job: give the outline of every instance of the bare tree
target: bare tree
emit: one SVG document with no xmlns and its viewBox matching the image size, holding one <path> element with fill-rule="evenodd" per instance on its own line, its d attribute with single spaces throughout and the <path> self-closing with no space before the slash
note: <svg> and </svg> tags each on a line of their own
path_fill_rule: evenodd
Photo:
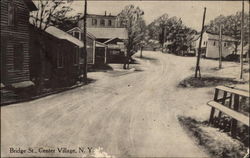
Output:
<svg viewBox="0 0 250 158">
<path fill-rule="evenodd" d="M 56 20 L 62 20 L 66 18 L 65 14 L 72 10 L 70 7 L 72 3 L 72 0 L 71 1 L 57 0 L 39 0 L 34 2 L 36 5 L 38 9 L 38 11 L 34 12 L 31 13 L 31 21 L 34 26 L 41 30 L 45 30 L 51 25 L 53 25 L 53 22 Z"/>
</svg>

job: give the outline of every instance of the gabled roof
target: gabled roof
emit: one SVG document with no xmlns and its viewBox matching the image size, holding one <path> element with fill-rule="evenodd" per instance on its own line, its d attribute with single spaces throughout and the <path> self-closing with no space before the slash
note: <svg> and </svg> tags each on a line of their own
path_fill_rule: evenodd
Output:
<svg viewBox="0 0 250 158">
<path fill-rule="evenodd" d="M 78 27 L 75 27 L 67 31 L 68 33 L 74 31 L 78 31 L 82 33 L 83 33 L 83 30 L 82 29 Z M 88 32 L 86 32 L 87 36 L 91 38 L 92 39 L 96 39 L 96 37 L 92 34 Z"/>
<path fill-rule="evenodd" d="M 107 15 L 103 14 L 105 15 L 95 14 L 87 14 L 87 18 L 90 17 L 101 17 L 112 18 L 116 18 L 117 16 L 116 15 L 112 15 L 108 14 Z M 83 13 L 80 17 L 80 19 L 83 19 L 84 17 Z"/>
<path fill-rule="evenodd" d="M 78 46 L 81 47 L 83 47 L 84 46 L 82 41 L 81 41 L 69 34 L 53 26 L 49 26 L 45 31 L 50 34 L 57 38 L 69 41 L 69 42 L 73 43 Z"/>
<path fill-rule="evenodd" d="M 238 42 L 236 41 L 239 41 L 234 38 L 226 35 L 222 35 L 222 40 L 225 41 Z M 206 32 L 208 36 L 208 39 L 211 40 L 219 40 L 219 35 L 215 34 L 213 34 Z"/>
<path fill-rule="evenodd" d="M 128 39 L 128 33 L 126 29 L 127 28 L 87 28 L 87 32 L 91 33 L 92 34 L 98 39 L 111 39 L 115 38 L 124 39 Z"/>
<path fill-rule="evenodd" d="M 104 42 L 106 44 L 107 44 L 115 40 L 121 41 L 122 43 L 122 40 L 118 38 L 114 38 L 110 39 Z"/>
<path fill-rule="evenodd" d="M 35 5 L 32 0 L 23 0 L 24 2 L 27 6 L 30 11 L 34 11 L 38 10 L 36 6 Z"/>
<path fill-rule="evenodd" d="M 205 32 L 204 31 L 203 37 L 205 33 L 207 34 L 208 40 L 217 40 L 218 42 L 219 38 L 219 35 L 218 34 L 214 34 L 207 31 Z M 238 40 L 232 37 L 226 35 L 222 35 L 222 41 L 237 42 Z M 200 37 L 200 33 L 198 33 L 194 39 L 194 41 L 199 39 Z"/>
<path fill-rule="evenodd" d="M 69 33 L 63 31 L 59 29 L 54 26 L 50 26 L 44 31 L 51 35 L 59 39 L 67 40 L 68 41 L 80 47 L 80 48 L 84 46 L 83 42 L 69 34 Z M 32 22 L 32 18 L 29 19 L 30 25 L 31 25 L 35 27 L 36 28 L 37 28 Z M 45 28 L 45 24 L 43 22 L 42 24 L 42 28 Z"/>
<path fill-rule="evenodd" d="M 103 43 L 96 41 L 96 47 L 103 47 L 103 48 L 107 47 L 107 45 Z"/>
</svg>

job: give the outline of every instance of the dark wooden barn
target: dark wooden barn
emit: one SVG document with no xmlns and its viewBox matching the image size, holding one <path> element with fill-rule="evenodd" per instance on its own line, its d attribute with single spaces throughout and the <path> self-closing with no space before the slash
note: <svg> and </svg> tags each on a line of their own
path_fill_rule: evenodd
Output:
<svg viewBox="0 0 250 158">
<path fill-rule="evenodd" d="M 31 11 L 38 10 L 32 1 L 32 0 L 0 0 L 1 10 L 1 52 L 1 87 L 10 87 L 19 88 L 28 87 L 34 84 L 30 81 L 30 74 L 29 69 L 30 65 L 29 46 L 29 15 Z"/>
<path fill-rule="evenodd" d="M 43 69 L 45 70 L 44 76 L 45 80 L 49 85 L 47 86 L 66 86 L 74 84 L 78 79 L 83 68 L 83 58 L 79 56 L 83 50 L 83 43 L 79 40 L 67 33 L 55 27 L 51 26 L 41 33 L 36 27 L 32 25 L 30 26 L 31 36 L 31 42 L 30 46 L 31 52 L 31 65 L 30 69 L 31 75 L 32 80 L 35 82 L 39 81 L 39 77 L 42 70 L 43 63 L 45 65 Z M 45 53 L 45 58 L 44 62 L 41 61 L 40 54 L 40 50 L 42 49 L 40 40 L 42 39 L 45 50 L 43 49 Z"/>
</svg>

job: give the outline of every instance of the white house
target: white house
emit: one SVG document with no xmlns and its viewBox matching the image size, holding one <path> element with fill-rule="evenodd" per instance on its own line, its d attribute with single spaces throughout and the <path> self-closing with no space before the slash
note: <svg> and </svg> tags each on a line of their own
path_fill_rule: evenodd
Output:
<svg viewBox="0 0 250 158">
<path fill-rule="evenodd" d="M 201 46 L 201 53 L 204 57 L 209 58 L 219 58 L 219 35 L 215 34 L 207 33 L 209 32 L 204 32 L 202 41 Z M 225 57 L 233 53 L 233 49 L 230 49 L 235 46 L 235 42 L 239 42 L 237 40 L 229 36 L 223 35 L 222 36 L 222 57 Z M 200 39 L 200 35 L 195 39 L 193 43 L 193 45 L 195 48 L 196 52 L 198 52 L 199 43 Z"/>
</svg>

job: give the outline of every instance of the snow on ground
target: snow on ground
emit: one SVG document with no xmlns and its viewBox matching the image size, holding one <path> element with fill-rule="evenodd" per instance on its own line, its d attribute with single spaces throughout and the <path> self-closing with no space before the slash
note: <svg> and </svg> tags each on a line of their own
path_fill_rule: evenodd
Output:
<svg viewBox="0 0 250 158">
<path fill-rule="evenodd" d="M 207 88 L 187 89 L 177 88 L 178 83 L 185 78 L 193 74 L 192 68 L 195 64 L 195 57 L 181 57 L 168 54 L 163 54 L 159 52 L 148 52 L 143 53 L 145 58 L 141 59 L 137 58 L 138 64 L 131 65 L 132 70 L 121 70 L 122 65 L 112 65 L 115 71 L 89 73 L 88 77 L 92 78 L 96 81 L 88 85 L 65 92 L 53 95 L 33 101 L 1 107 L 1 156 L 62 156 L 61 153 L 33 153 L 17 154 L 9 153 L 9 147 L 19 147 L 25 149 L 29 147 L 35 148 L 36 150 L 40 147 L 54 148 L 63 147 L 73 148 L 84 147 L 92 147 L 97 150 L 102 148 L 102 153 L 118 157 L 128 157 L 132 156 L 149 157 L 209 157 L 206 153 L 196 145 L 194 141 L 187 135 L 180 125 L 177 118 L 180 114 L 204 120 L 208 118 L 210 109 L 205 103 L 213 97 L 213 88 Z M 209 60 L 201 60 L 202 66 L 211 65 L 216 66 L 217 61 Z M 79 156 L 79 153 L 74 153 L 63 156 Z M 238 65 L 233 63 L 226 63 L 230 66 Z"/>
</svg>

